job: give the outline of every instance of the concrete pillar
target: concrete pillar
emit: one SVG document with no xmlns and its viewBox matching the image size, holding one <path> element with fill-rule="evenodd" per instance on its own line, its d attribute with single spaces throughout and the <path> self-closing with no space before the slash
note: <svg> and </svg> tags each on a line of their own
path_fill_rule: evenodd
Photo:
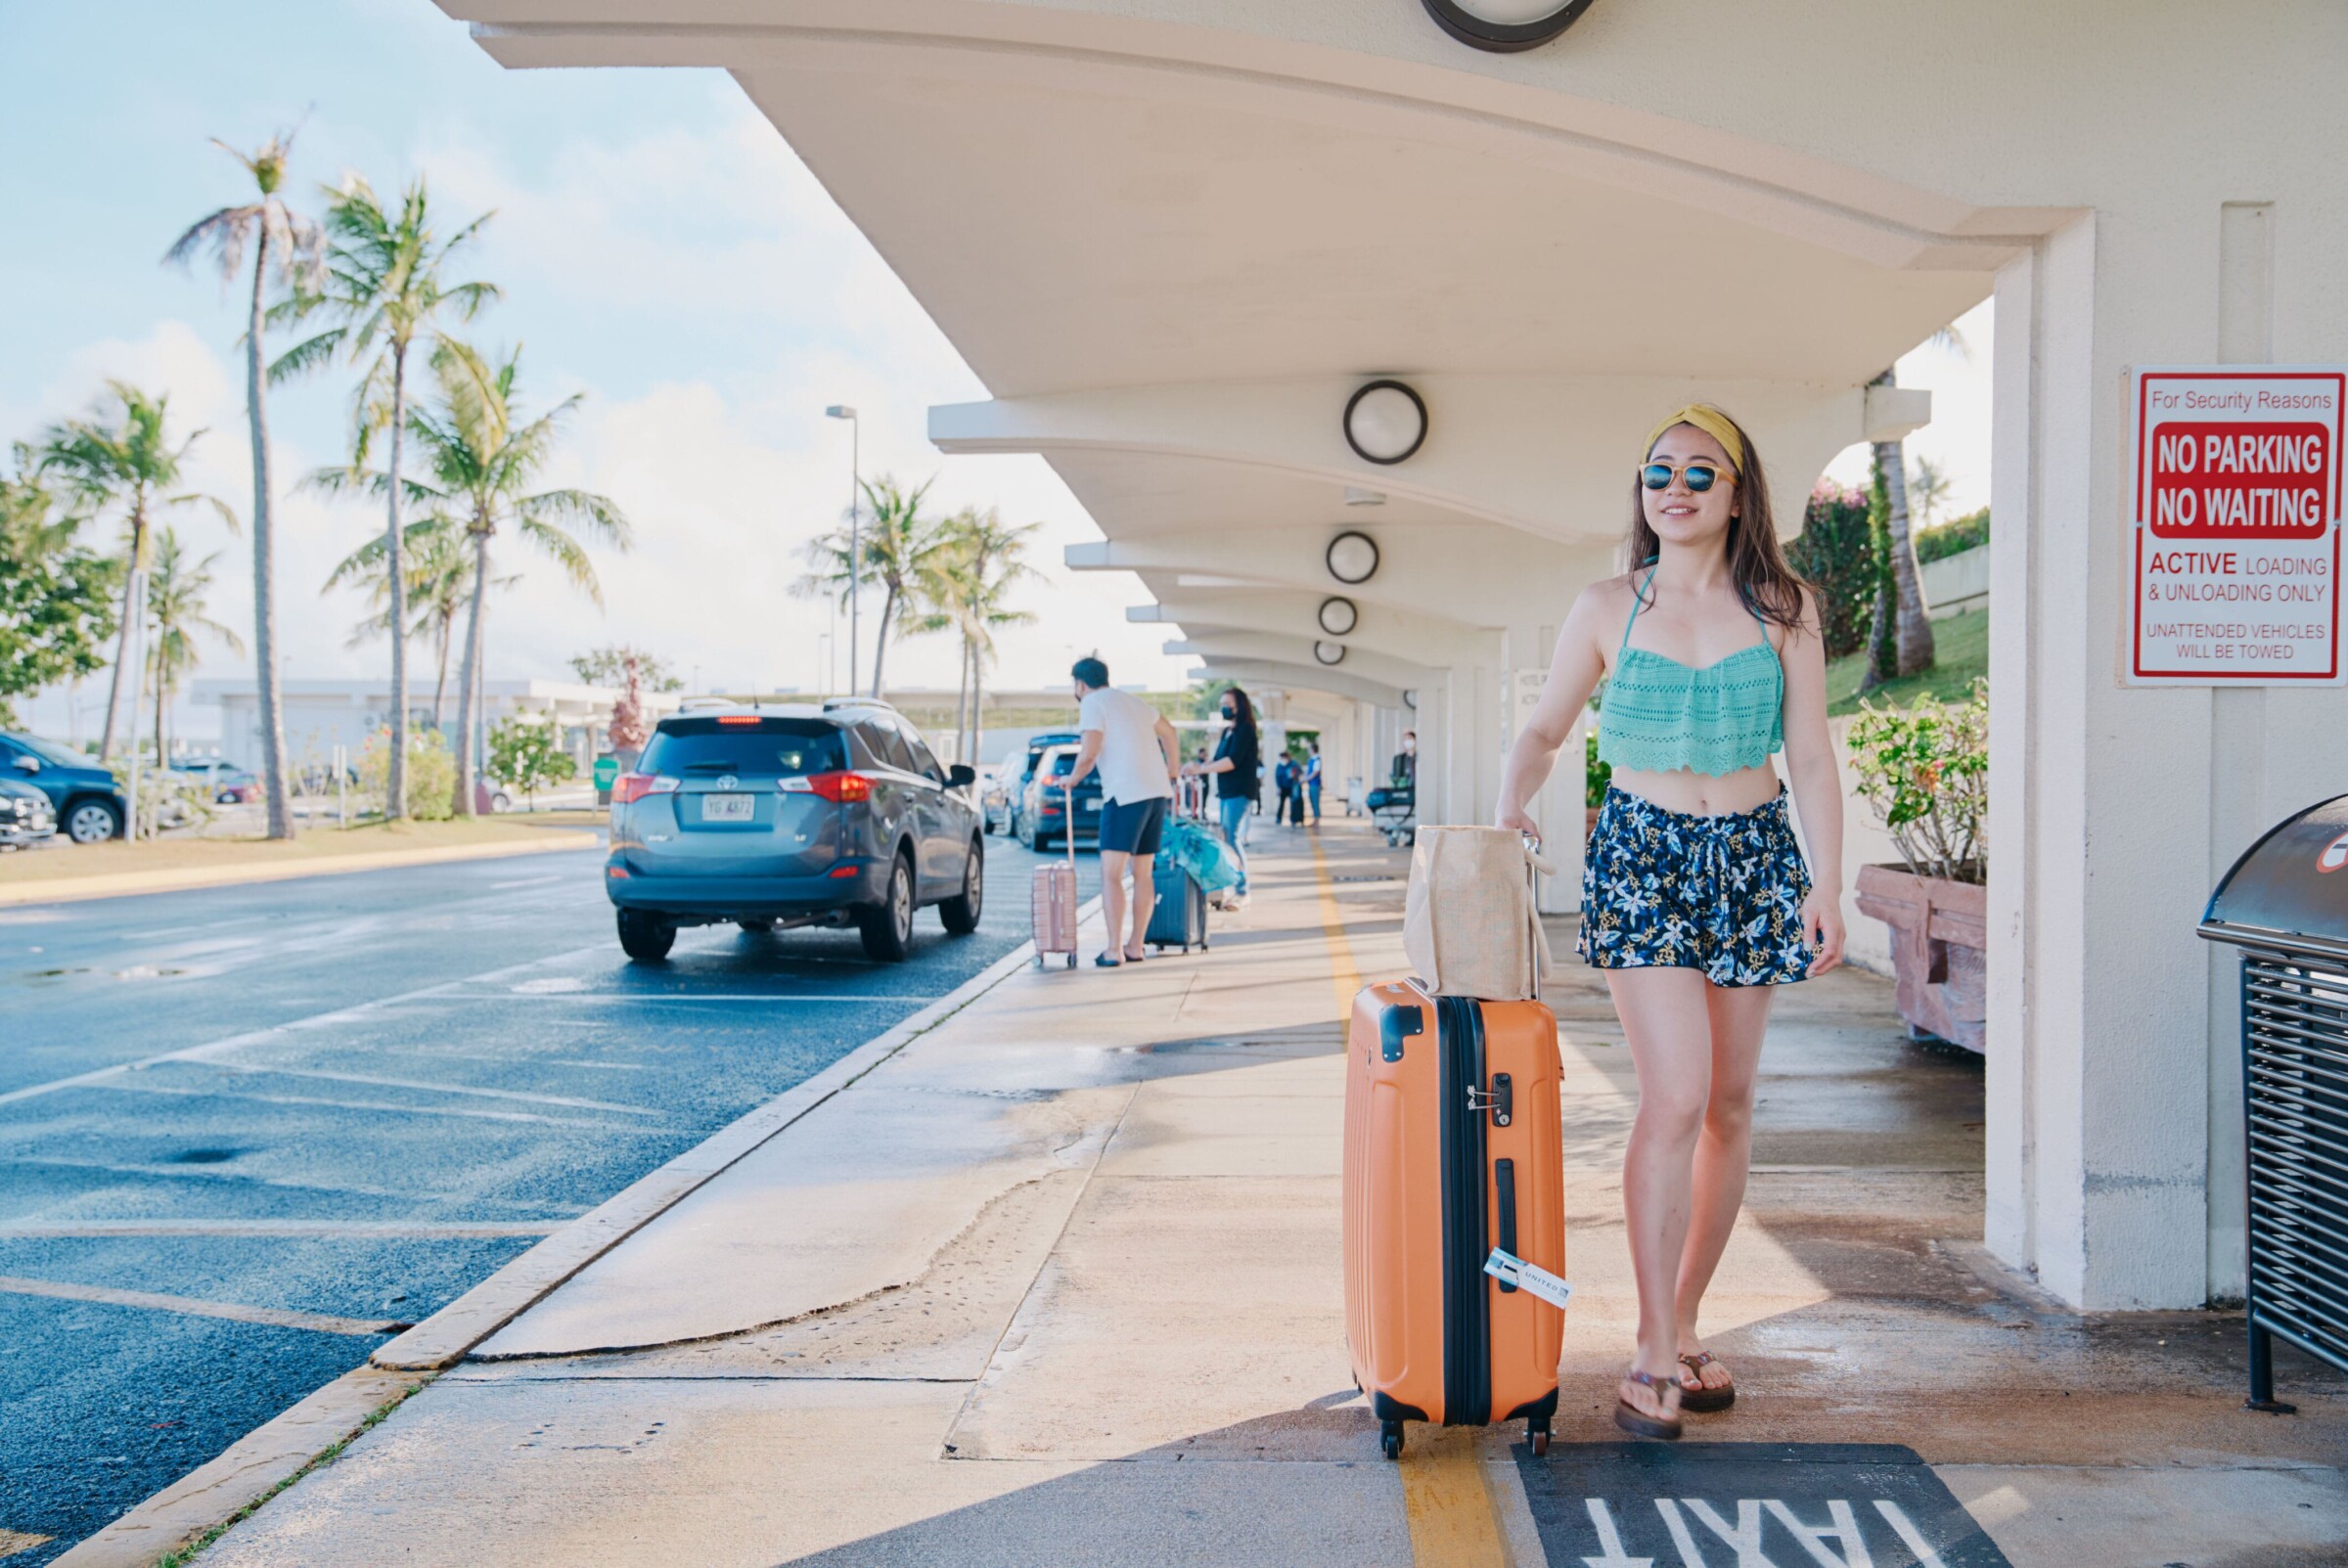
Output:
<svg viewBox="0 0 2348 1568">
<path fill-rule="evenodd" d="M 1445 780 L 1441 817 L 1429 819 L 1422 809 L 1421 821 L 1460 826 L 1489 822 L 1497 797 L 1503 713 L 1500 670 L 1492 664 L 1476 663 L 1452 666 L 1444 674 L 1446 732 L 1444 750 L 1432 761 Z M 1422 778 L 1427 769 L 1422 747 Z"/>
<path fill-rule="evenodd" d="M 2127 572 L 2128 416 L 2119 392 L 2127 365 L 2259 360 L 2318 362 L 2347 354 L 2328 262 L 2341 221 L 2312 204 L 2280 229 L 2265 204 L 2228 205 L 2209 198 L 2078 219 L 2002 270 L 1997 281 L 1992 569 L 1989 983 L 1986 1240 L 2066 1301 L 2091 1309 L 2179 1308 L 2238 1294 L 2241 1269 L 2239 1073 L 2231 962 L 2213 961 L 2192 934 L 2207 889 L 2244 845 L 2280 816 L 2338 789 L 2348 771 L 2338 690 L 2140 688 L 2118 680 Z"/>
</svg>

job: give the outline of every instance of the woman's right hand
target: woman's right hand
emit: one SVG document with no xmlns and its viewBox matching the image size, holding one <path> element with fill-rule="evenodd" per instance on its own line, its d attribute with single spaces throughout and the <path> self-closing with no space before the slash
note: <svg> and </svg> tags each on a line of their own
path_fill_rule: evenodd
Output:
<svg viewBox="0 0 2348 1568">
<path fill-rule="evenodd" d="M 1539 825 L 1523 808 L 1512 808 L 1504 804 L 1496 815 L 1495 826 L 1504 829 L 1513 829 L 1529 835 L 1538 841 L 1543 837 Z"/>
</svg>

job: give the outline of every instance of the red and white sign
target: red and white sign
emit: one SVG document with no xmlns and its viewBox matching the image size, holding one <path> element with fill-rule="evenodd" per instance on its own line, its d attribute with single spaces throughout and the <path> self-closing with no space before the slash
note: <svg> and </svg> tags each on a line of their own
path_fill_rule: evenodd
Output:
<svg viewBox="0 0 2348 1568">
<path fill-rule="evenodd" d="M 2132 611 L 2127 675 L 2137 684 L 2340 683 L 2340 595 L 2343 437 L 2348 431 L 2348 369 L 2210 368 L 2136 369 L 2129 387 L 2133 426 Z"/>
</svg>

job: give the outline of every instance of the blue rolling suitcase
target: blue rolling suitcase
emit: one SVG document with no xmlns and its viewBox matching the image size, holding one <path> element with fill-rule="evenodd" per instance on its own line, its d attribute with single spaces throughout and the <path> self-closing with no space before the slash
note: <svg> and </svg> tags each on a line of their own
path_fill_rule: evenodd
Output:
<svg viewBox="0 0 2348 1568">
<path fill-rule="evenodd" d="M 1205 892 L 1198 881 L 1161 853 L 1154 863 L 1153 875 L 1156 898 L 1145 938 L 1149 945 L 1161 950 L 1179 945 L 1186 953 L 1195 945 L 1202 951 L 1207 947 Z"/>
</svg>

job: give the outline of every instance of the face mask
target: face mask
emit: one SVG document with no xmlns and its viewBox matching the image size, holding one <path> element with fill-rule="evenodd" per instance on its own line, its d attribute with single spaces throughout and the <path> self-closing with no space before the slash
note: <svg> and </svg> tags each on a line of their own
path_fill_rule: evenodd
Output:
<svg viewBox="0 0 2348 1568">
<path fill-rule="evenodd" d="M 1223 718 L 1228 721 L 1236 721 L 1236 708 L 1225 705 L 1220 711 Z"/>
</svg>

